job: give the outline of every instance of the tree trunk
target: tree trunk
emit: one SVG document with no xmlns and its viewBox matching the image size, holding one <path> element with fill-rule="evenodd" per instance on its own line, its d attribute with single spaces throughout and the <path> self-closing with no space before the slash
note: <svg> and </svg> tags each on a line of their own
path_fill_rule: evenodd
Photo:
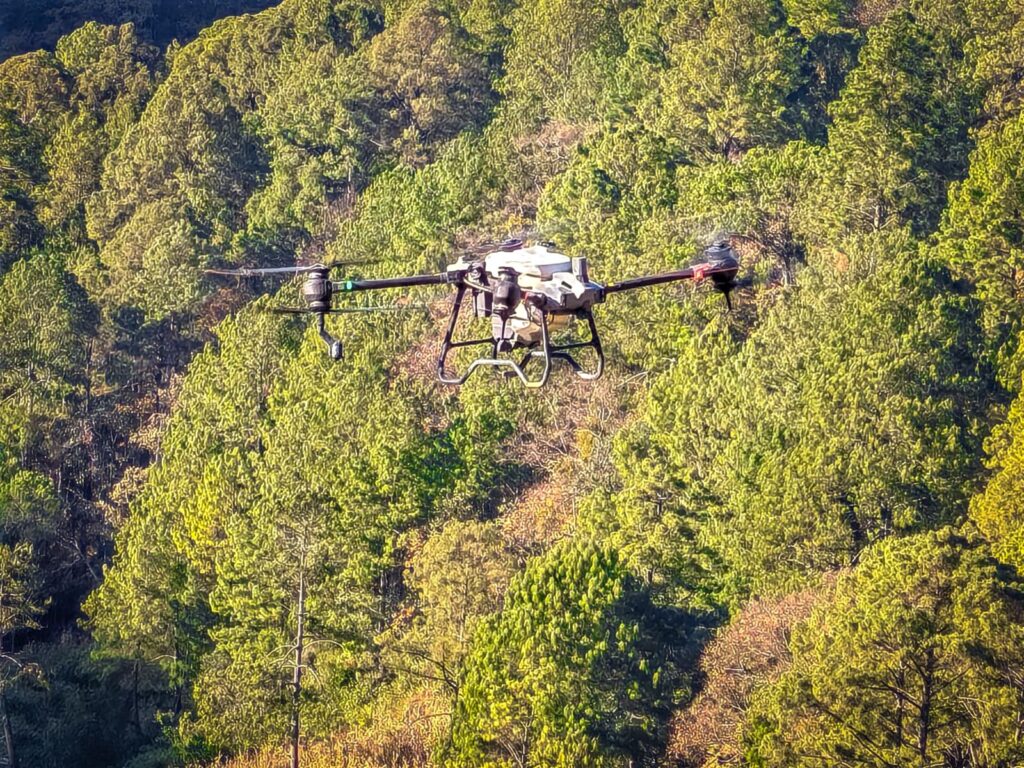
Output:
<svg viewBox="0 0 1024 768">
<path fill-rule="evenodd" d="M 922 692 L 920 708 L 920 724 L 918 736 L 918 751 L 920 756 L 922 768 L 927 768 L 928 764 L 928 751 L 931 726 L 931 709 L 934 678 L 934 670 L 935 662 L 933 650 L 928 650 L 922 682 Z"/>
<path fill-rule="evenodd" d="M 880 537 L 883 538 L 887 537 L 894 532 L 894 523 L 892 510 L 889 509 L 888 506 L 883 506 L 880 511 L 880 525 L 881 529 L 880 533 Z"/>
<path fill-rule="evenodd" d="M 300 567 L 295 653 L 295 662 L 293 674 L 293 691 L 291 721 L 291 768 L 299 768 L 300 754 L 300 704 L 303 656 L 305 593 L 304 563 Z"/>
<path fill-rule="evenodd" d="M 906 683 L 904 670 L 902 668 L 895 677 L 896 686 L 901 692 L 896 694 L 897 703 L 896 720 L 894 730 L 894 746 L 898 749 L 902 748 L 904 741 L 904 720 L 906 704 L 906 699 L 902 692 L 905 688 Z"/>
<path fill-rule="evenodd" d="M 0 682 L 0 726 L 2 729 L 5 746 L 7 768 L 17 768 L 17 762 L 13 734 L 7 708 L 5 685 Z"/>
<path fill-rule="evenodd" d="M 850 532 L 850 563 L 855 564 L 866 543 L 866 537 L 854 503 L 844 492 L 838 499 L 843 508 L 842 517 Z"/>
<path fill-rule="evenodd" d="M 140 664 L 140 660 L 135 660 L 133 664 L 132 683 L 132 725 L 137 735 L 141 735 L 142 731 L 141 723 L 140 702 L 139 688 Z"/>
</svg>

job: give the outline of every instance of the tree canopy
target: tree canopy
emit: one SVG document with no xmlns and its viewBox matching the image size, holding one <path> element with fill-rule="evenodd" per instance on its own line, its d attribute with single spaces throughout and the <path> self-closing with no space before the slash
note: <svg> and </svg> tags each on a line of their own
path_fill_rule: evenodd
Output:
<svg viewBox="0 0 1024 768">
<path fill-rule="evenodd" d="M 0 762 L 37 766 L 277 765 L 285 744 L 310 765 L 353 766 L 928 766 L 1008 768 L 1021 762 L 1020 568 L 1024 568 L 1024 462 L 1021 60 L 1024 8 L 1019 0 L 349 0 L 194 3 L 16 0 L 0 14 Z M 585 385 L 560 369 L 540 393 L 482 374 L 456 389 L 436 385 L 436 349 L 451 296 L 429 286 L 379 298 L 410 311 L 330 315 L 325 328 L 345 341 L 345 360 L 328 360 L 314 326 L 267 310 L 297 302 L 295 281 L 217 279 L 208 268 L 347 262 L 341 277 L 386 277 L 442 269 L 461 254 L 510 237 L 552 243 L 602 283 L 690 265 L 709 242 L 728 236 L 742 263 L 730 312 L 710 285 L 679 284 L 613 296 L 596 311 L 608 364 L 603 380 Z"/>
</svg>

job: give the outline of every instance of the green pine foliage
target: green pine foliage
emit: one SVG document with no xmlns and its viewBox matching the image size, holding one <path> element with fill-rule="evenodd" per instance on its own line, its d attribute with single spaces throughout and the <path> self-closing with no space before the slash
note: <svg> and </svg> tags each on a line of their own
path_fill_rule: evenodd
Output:
<svg viewBox="0 0 1024 768">
<path fill-rule="evenodd" d="M 912 765 L 944 764 L 1011 765 L 1020 760 L 1022 747 L 1015 735 L 1022 702 L 1015 680 L 1021 647 L 1020 593 L 1018 583 L 999 566 L 980 539 L 945 529 L 900 540 L 889 540 L 870 552 L 856 570 L 841 577 L 833 601 L 799 626 L 791 644 L 794 656 L 792 665 L 778 681 L 757 693 L 747 730 L 748 762 L 753 765 L 792 766 L 813 762 L 839 766 L 871 764 Z"/>
<path fill-rule="evenodd" d="M 1019 395 L 1010 407 L 1007 419 L 993 431 L 988 447 L 991 454 L 988 463 L 991 473 L 985 488 L 971 500 L 971 518 L 990 541 L 993 550 L 1001 560 L 1020 570 L 1024 569 L 1024 402 Z"/>
<path fill-rule="evenodd" d="M 1021 326 L 1021 285 L 1022 263 L 1018 229 L 1022 190 L 1019 166 L 1014 160 L 1016 149 L 1024 138 L 1024 126 L 1019 119 L 1008 120 L 999 131 L 983 138 L 971 155 L 970 170 L 966 178 L 952 188 L 939 237 L 940 252 L 958 271 L 970 277 L 984 301 L 986 333 L 992 356 L 1003 376 L 1003 384 L 1012 391 L 1018 391 L 1024 366 L 1019 346 L 1019 330 Z"/>
<path fill-rule="evenodd" d="M 334 766 L 675 766 L 675 730 L 728 706 L 732 722 L 697 740 L 709 759 L 750 766 L 903 765 L 1008 768 L 1022 762 L 1019 568 L 1024 568 L 1022 364 L 1022 2 L 989 0 L 291 0 L 265 8 L 266 3 L 19 2 L 35 12 L 28 26 L 0 10 L 0 50 L 48 48 L 0 60 L 0 764 L 146 766 L 274 759 L 299 720 L 302 749 Z M 597 385 L 575 385 L 565 369 L 539 394 L 482 374 L 457 390 L 431 383 L 448 294 L 428 288 L 349 302 L 427 304 L 427 311 L 329 317 L 328 330 L 345 341 L 345 360 L 330 362 L 313 327 L 266 311 L 298 300 L 294 282 L 215 280 L 206 267 L 351 261 L 344 276 L 390 276 L 441 269 L 467 247 L 524 234 L 586 258 L 600 283 L 688 265 L 714 237 L 730 235 L 743 264 L 731 314 L 709 286 L 675 285 L 611 297 L 598 311 L 609 371 Z M 758 623 L 767 605 L 789 605 L 794 592 L 815 611 Z M 721 670 L 718 633 L 758 663 Z"/>
<path fill-rule="evenodd" d="M 686 10 L 667 26 L 668 66 L 660 84 L 661 100 L 657 124 L 660 132 L 676 141 L 695 156 L 734 155 L 754 146 L 775 144 L 801 133 L 798 111 L 798 93 L 806 84 L 801 61 L 800 41 L 792 33 L 780 4 L 775 0 L 722 0 L 682 4 Z"/>
<path fill-rule="evenodd" d="M 441 763 L 452 766 L 537 764 L 554 766 L 615 765 L 627 758 L 638 764 L 651 764 L 663 741 L 664 714 L 687 685 L 680 669 L 688 642 L 686 614 L 654 606 L 612 551 L 591 546 L 571 545 L 557 548 L 532 562 L 510 588 L 502 613 L 480 627 L 460 682 L 460 694 L 453 716 L 452 743 Z"/>
<path fill-rule="evenodd" d="M 618 462 L 623 483 L 621 524 L 628 537 L 661 539 L 632 522 L 637 511 L 657 499 L 665 501 L 652 523 L 658 527 L 676 515 L 675 537 L 693 528 L 698 542 L 722 562 L 723 586 L 731 599 L 793 587 L 810 575 L 856 561 L 864 547 L 889 535 L 957 519 L 965 510 L 981 449 L 975 415 L 985 409 L 991 385 L 978 355 L 982 339 L 976 304 L 958 292 L 945 267 L 917 254 L 913 242 L 902 236 L 850 241 L 842 274 L 830 277 L 824 269 L 803 271 L 800 293 L 775 305 L 739 348 L 725 329 L 712 325 L 692 341 L 693 348 L 652 387 L 644 418 L 620 437 Z M 667 557 L 680 558 L 687 545 L 668 546 Z M 647 556 L 644 568 L 658 568 L 660 558 Z"/>
<path fill-rule="evenodd" d="M 952 49 L 946 28 L 938 31 L 908 12 L 897 11 L 869 30 L 856 67 L 850 73 L 838 98 L 829 105 L 830 126 L 824 175 L 826 180 L 811 197 L 818 235 L 827 238 L 830 232 L 867 232 L 909 224 L 920 233 L 931 232 L 947 196 L 945 186 L 964 172 L 968 145 L 967 132 L 976 107 L 973 88 L 960 57 Z"/>
</svg>

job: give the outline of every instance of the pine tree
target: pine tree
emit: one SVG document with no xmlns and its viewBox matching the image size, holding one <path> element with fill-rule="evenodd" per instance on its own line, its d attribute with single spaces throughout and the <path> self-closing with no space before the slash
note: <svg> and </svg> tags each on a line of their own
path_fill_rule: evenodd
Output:
<svg viewBox="0 0 1024 768">
<path fill-rule="evenodd" d="M 993 559 L 981 539 L 946 529 L 899 540 L 889 540 L 872 549 L 855 569 L 840 578 L 833 601 L 822 607 L 793 635 L 791 668 L 757 695 L 746 729 L 749 762 L 754 765 L 793 766 L 820 765 L 1009 765 L 1021 760 L 1022 748 L 1016 731 L 1024 702 L 1019 671 L 1022 636 L 1020 589 Z"/>
<path fill-rule="evenodd" d="M 656 119 L 660 131 L 682 145 L 687 152 L 696 157 L 737 156 L 753 146 L 778 143 L 787 138 L 798 138 L 800 133 L 794 112 L 797 93 L 806 79 L 801 69 L 799 41 L 793 37 L 777 0 L 720 0 L 686 4 L 704 11 L 697 19 L 681 13 L 667 31 L 669 67 L 660 82 L 661 108 Z"/>
<path fill-rule="evenodd" d="M 684 360 L 653 386 L 646 419 L 649 438 L 635 440 L 636 453 L 621 457 L 630 506 L 643 498 L 662 499 L 664 510 L 698 523 L 698 540 L 723 561 L 719 568 L 741 595 L 795 586 L 810 574 L 853 562 L 867 545 L 893 534 L 941 524 L 964 512 L 978 470 L 981 424 L 992 390 L 992 380 L 978 358 L 980 327 L 976 304 L 957 287 L 943 267 L 903 238 L 877 237 L 849 243 L 842 273 L 804 271 L 801 291 L 774 306 L 736 355 L 729 357 L 729 347 L 709 334 L 707 355 Z"/>
<path fill-rule="evenodd" d="M 593 118 L 602 101 L 605 89 L 614 70 L 615 58 L 625 49 L 617 15 L 624 5 L 616 0 L 602 0 L 596 3 L 577 0 L 530 0 L 519 5 L 510 15 L 510 41 L 505 55 L 506 75 L 499 86 L 502 92 L 515 106 L 515 120 L 532 122 L 547 119 L 563 121 L 586 121 Z"/>
<path fill-rule="evenodd" d="M 611 550 L 568 543 L 531 562 L 524 573 L 512 583 L 502 612 L 480 626 L 463 673 L 453 721 L 452 742 L 442 761 L 448 766 L 493 765 L 613 765 L 627 757 L 642 765 L 652 764 L 664 740 L 666 709 L 685 683 L 680 673 L 686 642 L 686 617 L 652 605 L 647 594 L 636 585 Z"/>
<path fill-rule="evenodd" d="M 823 181 L 810 192 L 808 213 L 809 225 L 827 238 L 846 231 L 868 231 L 909 224 L 920 233 L 933 228 L 946 197 L 945 185 L 961 174 L 966 165 L 968 145 L 967 134 L 976 98 L 955 50 L 941 32 L 922 25 L 908 12 L 895 11 L 868 32 L 867 39 L 837 101 L 829 105 L 828 159 Z"/>
<path fill-rule="evenodd" d="M 458 694 L 458 678 L 477 626 L 481 620 L 501 607 L 504 593 L 515 570 L 514 560 L 495 523 L 451 521 L 426 541 L 409 564 L 405 584 L 415 595 L 414 605 L 415 614 L 408 626 L 384 638 L 386 656 L 390 656 L 390 666 L 413 677 L 440 683 L 454 696 Z"/>
<path fill-rule="evenodd" d="M 1024 572 L 1024 397 L 1018 395 L 1011 406 L 1006 421 L 995 428 L 985 446 L 992 452 L 987 464 L 992 473 L 984 490 L 971 500 L 970 517 L 990 541 L 994 553 L 1003 561 Z"/>
<path fill-rule="evenodd" d="M 32 561 L 32 548 L 26 541 L 14 545 L 0 544 L 0 730 L 4 743 L 6 765 L 17 768 L 18 758 L 7 703 L 8 689 L 18 678 L 31 671 L 12 648 L 15 633 L 21 630 L 39 628 L 36 619 L 43 609 L 36 599 L 33 580 L 38 577 L 35 565 Z"/>
<path fill-rule="evenodd" d="M 1019 350 L 1019 338 L 1024 318 L 1021 308 L 1024 297 L 1024 251 L 1021 247 L 1021 212 L 1024 205 L 1024 181 L 1017 158 L 1024 145 L 1024 119 L 1010 120 L 1001 130 L 985 137 L 971 155 L 970 170 L 966 179 L 952 187 L 939 238 L 939 253 L 957 270 L 972 280 L 983 303 L 988 346 L 1003 385 L 1011 391 L 1019 391 L 1024 364 L 1024 355 Z"/>
</svg>

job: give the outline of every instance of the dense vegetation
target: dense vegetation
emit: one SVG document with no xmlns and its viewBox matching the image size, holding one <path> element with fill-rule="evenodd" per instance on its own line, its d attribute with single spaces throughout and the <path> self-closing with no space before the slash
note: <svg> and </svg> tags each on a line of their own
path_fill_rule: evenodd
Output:
<svg viewBox="0 0 1024 768">
<path fill-rule="evenodd" d="M 1024 762 L 1024 2 L 992 0 L 287 0 L 255 15 L 224 18 L 198 33 L 147 29 L 166 2 L 129 4 L 131 24 L 82 23 L 49 48 L 0 61 L 0 760 L 23 766 L 281 765 L 296 722 L 309 765 L 336 766 L 927 766 L 1009 768 Z M 617 298 L 599 310 L 612 370 L 593 387 L 562 376 L 540 394 L 482 375 L 458 390 L 436 386 L 429 370 L 441 313 L 346 315 L 330 321 L 348 349 L 342 365 L 329 361 L 313 329 L 263 311 L 292 285 L 216 283 L 203 267 L 357 258 L 373 276 L 439 268 L 466 247 L 526 231 L 589 259 L 593 276 L 606 281 L 689 262 L 715 232 L 731 232 L 751 281 L 729 314 L 710 291 L 675 286 Z"/>
<path fill-rule="evenodd" d="M 271 0 L 124 0 L 5 0 L 0 10 L 0 59 L 43 48 L 52 49 L 60 38 L 90 21 L 113 25 L 132 23 L 140 37 L 163 47 L 175 40 L 185 42 L 218 18 L 230 15 L 261 10 L 272 4 Z"/>
</svg>

